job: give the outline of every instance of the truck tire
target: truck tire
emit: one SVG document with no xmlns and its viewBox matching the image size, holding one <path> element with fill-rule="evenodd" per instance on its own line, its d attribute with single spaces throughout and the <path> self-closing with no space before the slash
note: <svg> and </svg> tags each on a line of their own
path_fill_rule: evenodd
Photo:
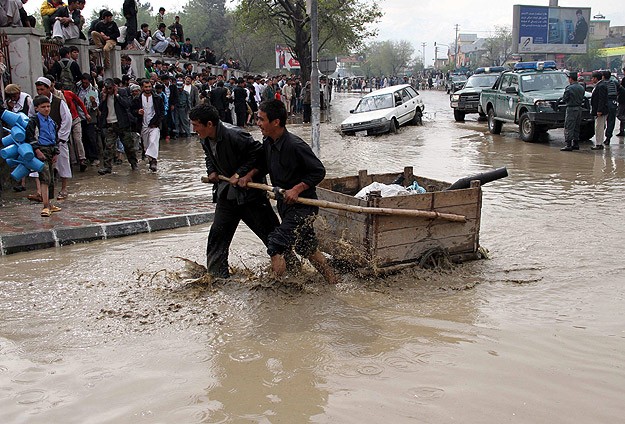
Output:
<svg viewBox="0 0 625 424">
<path fill-rule="evenodd" d="M 465 120 L 465 112 L 454 109 L 454 117 L 456 122 L 461 122 Z"/>
<path fill-rule="evenodd" d="M 526 142 L 534 142 L 538 140 L 539 135 L 540 131 L 535 122 L 531 121 L 527 113 L 523 113 L 520 118 L 519 123 L 519 133 L 522 140 Z"/>
<path fill-rule="evenodd" d="M 591 139 L 595 134 L 594 122 L 593 124 L 592 122 L 582 125 L 580 129 L 580 140 L 578 141 L 586 141 Z"/>
<path fill-rule="evenodd" d="M 488 122 L 488 128 L 490 133 L 493 134 L 500 134 L 502 129 L 502 122 L 495 119 L 494 110 L 495 109 L 492 108 L 488 109 L 488 116 L 487 114 Z"/>
</svg>

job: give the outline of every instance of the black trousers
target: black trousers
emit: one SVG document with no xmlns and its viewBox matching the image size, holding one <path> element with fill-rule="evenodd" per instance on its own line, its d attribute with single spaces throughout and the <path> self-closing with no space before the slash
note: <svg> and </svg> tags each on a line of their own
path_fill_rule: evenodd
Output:
<svg viewBox="0 0 625 424">
<path fill-rule="evenodd" d="M 288 253 L 294 249 L 296 253 L 304 257 L 308 257 L 314 253 L 318 247 L 318 240 L 315 233 L 313 224 L 318 212 L 318 207 L 300 204 L 287 204 L 283 201 L 279 200 L 277 205 L 279 214 L 282 221 L 269 236 L 269 240 L 267 253 L 271 256 Z"/>
<path fill-rule="evenodd" d="M 221 278 L 229 278 L 228 252 L 229 248 L 239 223 L 242 220 L 261 240 L 267 247 L 269 234 L 279 225 L 279 221 L 267 198 L 263 198 L 240 206 L 234 200 L 218 199 L 215 212 L 213 223 L 209 232 L 207 246 L 207 268 L 210 275 Z"/>
</svg>

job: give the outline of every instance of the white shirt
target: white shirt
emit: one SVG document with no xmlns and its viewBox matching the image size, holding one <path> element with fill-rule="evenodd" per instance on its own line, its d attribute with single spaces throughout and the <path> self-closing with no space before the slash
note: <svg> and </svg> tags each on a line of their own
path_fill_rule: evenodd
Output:
<svg viewBox="0 0 625 424">
<path fill-rule="evenodd" d="M 142 107 L 144 112 L 143 117 L 143 126 L 144 128 L 148 127 L 150 122 L 155 115 L 155 112 L 153 100 L 153 95 L 147 96 L 145 94 L 141 94 Z"/>
<path fill-rule="evenodd" d="M 118 122 L 115 109 L 114 106 L 114 98 L 115 96 L 111 94 L 107 94 L 106 100 L 108 109 L 107 123 L 114 123 Z"/>
<path fill-rule="evenodd" d="M 63 140 L 61 141 L 67 142 L 69 139 L 73 118 L 72 120 L 71 113 L 67 104 L 64 99 L 56 98 L 61 101 L 60 106 L 61 124 L 58 133 L 58 140 Z M 53 94 L 50 94 L 50 103 L 53 99 Z"/>
</svg>

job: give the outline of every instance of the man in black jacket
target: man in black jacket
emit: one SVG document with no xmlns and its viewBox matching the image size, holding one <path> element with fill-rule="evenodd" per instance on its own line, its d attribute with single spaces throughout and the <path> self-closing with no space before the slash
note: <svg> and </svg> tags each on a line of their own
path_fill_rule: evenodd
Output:
<svg viewBox="0 0 625 424">
<path fill-rule="evenodd" d="M 211 90 L 210 95 L 210 101 L 213 106 L 217 109 L 221 121 L 227 121 L 226 116 L 226 112 L 230 113 L 228 108 L 229 104 L 227 96 L 228 92 L 226 88 L 225 89 L 223 80 L 219 80 L 216 87 Z"/>
<path fill-rule="evenodd" d="M 264 168 L 260 168 L 261 173 L 269 173 L 273 185 L 285 190 L 282 196 L 277 199 L 277 207 L 282 223 L 269 235 L 267 252 L 271 258 L 272 267 L 275 274 L 280 277 L 286 270 L 285 254 L 294 248 L 296 253 L 307 258 L 329 283 L 337 283 L 336 276 L 323 255 L 318 249 L 318 244 L 313 225 L 314 218 L 318 212 L 318 207 L 297 203 L 299 197 L 317 200 L 316 187 L 325 177 L 325 168 L 307 143 L 297 136 L 288 132 L 286 128 L 287 112 L 283 101 L 273 99 L 260 104 L 257 121 L 264 137 L 263 146 L 265 157 Z"/>
<path fill-rule="evenodd" d="M 97 172 L 101 175 L 112 173 L 112 167 L 115 156 L 116 144 L 118 137 L 122 142 L 126 156 L 133 170 L 137 169 L 137 159 L 134 145 L 134 141 L 131 134 L 131 123 L 129 115 L 130 103 L 130 98 L 118 94 L 118 88 L 113 79 L 108 78 L 104 82 L 104 88 L 101 94 L 99 109 L 100 110 L 99 123 L 100 128 L 105 132 L 103 158 L 103 167 Z"/>
<path fill-rule="evenodd" d="M 157 161 L 159 152 L 160 124 L 164 115 L 164 104 L 161 97 L 152 95 L 152 85 L 150 80 L 142 80 L 142 93 L 139 97 L 132 99 L 132 114 L 142 117 L 141 126 L 141 137 L 146 156 L 149 162 L 150 171 L 157 172 Z"/>
<path fill-rule="evenodd" d="M 591 98 L 591 113 L 595 118 L 595 145 L 590 148 L 593 150 L 603 150 L 605 146 L 601 143 L 604 141 L 606 122 L 609 110 L 608 107 L 608 95 L 607 84 L 602 79 L 602 75 L 601 71 L 593 71 L 591 75 L 591 82 L 594 86 Z"/>
<path fill-rule="evenodd" d="M 250 182 L 266 183 L 264 175 L 256 173 L 263 156 L 262 145 L 246 131 L 220 121 L 218 111 L 213 106 L 199 105 L 191 110 L 190 119 L 194 130 L 200 138 L 206 157 L 206 166 L 209 182 L 213 183 L 213 200 L 216 204 L 215 214 L 208 238 L 207 247 L 207 265 L 208 273 L 215 277 L 229 278 L 228 251 L 238 225 L 241 220 L 267 245 L 269 234 L 278 226 L 279 222 L 264 192 L 260 190 L 243 188 Z M 229 181 L 219 180 L 220 175 L 227 177 Z"/>
<path fill-rule="evenodd" d="M 67 6 L 60 7 L 55 11 L 51 17 L 53 23 L 52 38 L 58 43 L 62 44 L 65 40 L 72 39 L 76 39 L 80 37 L 81 10 L 83 10 L 85 5 L 85 0 L 69 0 Z"/>
<path fill-rule="evenodd" d="M 126 43 L 129 49 L 134 49 L 134 41 L 137 35 L 137 5 L 135 0 L 124 0 L 123 5 L 123 14 L 126 19 Z"/>
<path fill-rule="evenodd" d="M 117 43 L 117 40 L 120 36 L 119 28 L 113 20 L 113 16 L 111 12 L 107 10 L 102 12 L 102 20 L 96 24 L 94 30 L 91 34 L 93 40 L 96 47 L 102 49 L 104 53 L 104 64 L 106 70 L 110 67 L 110 51 L 114 49 Z"/>
</svg>

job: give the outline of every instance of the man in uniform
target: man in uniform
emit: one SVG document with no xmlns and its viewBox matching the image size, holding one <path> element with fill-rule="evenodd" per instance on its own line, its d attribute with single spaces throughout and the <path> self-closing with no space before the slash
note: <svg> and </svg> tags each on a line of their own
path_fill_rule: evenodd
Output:
<svg viewBox="0 0 625 424">
<path fill-rule="evenodd" d="M 263 159 L 262 145 L 243 129 L 221 122 L 219 113 L 215 107 L 203 104 L 191 109 L 189 116 L 194 130 L 199 136 L 206 158 L 206 168 L 209 182 L 213 183 L 213 200 L 216 204 L 215 214 L 208 238 L 207 247 L 207 268 L 210 275 L 220 278 L 229 278 L 228 251 L 238 225 L 241 219 L 260 239 L 267 247 L 269 234 L 278 226 L 279 222 L 268 200 L 264 191 L 244 188 L 248 182 L 266 183 L 264 174 L 256 173 Z M 220 181 L 219 175 L 228 177 L 230 181 Z"/>
<path fill-rule="evenodd" d="M 585 96 L 585 90 L 581 85 L 577 83 L 577 72 L 573 71 L 568 74 L 569 85 L 565 89 L 564 94 L 561 100 L 566 106 L 565 124 L 564 129 L 566 146 L 561 149 L 563 151 L 579 150 L 579 143 L 582 110 L 582 106 Z"/>
<path fill-rule="evenodd" d="M 287 112 L 283 102 L 273 99 L 260 104 L 257 121 L 264 137 L 263 146 L 267 170 L 273 184 L 286 190 L 282 196 L 277 199 L 277 206 L 282 222 L 269 236 L 268 249 L 274 273 L 279 277 L 286 271 L 286 261 L 284 255 L 294 248 L 295 252 L 308 259 L 330 284 L 337 283 L 336 276 L 323 255 L 318 249 L 318 243 L 313 226 L 314 217 L 318 212 L 318 207 L 297 203 L 298 197 L 317 199 L 316 186 L 325 178 L 325 169 L 308 144 L 299 137 L 286 130 Z"/>
</svg>

